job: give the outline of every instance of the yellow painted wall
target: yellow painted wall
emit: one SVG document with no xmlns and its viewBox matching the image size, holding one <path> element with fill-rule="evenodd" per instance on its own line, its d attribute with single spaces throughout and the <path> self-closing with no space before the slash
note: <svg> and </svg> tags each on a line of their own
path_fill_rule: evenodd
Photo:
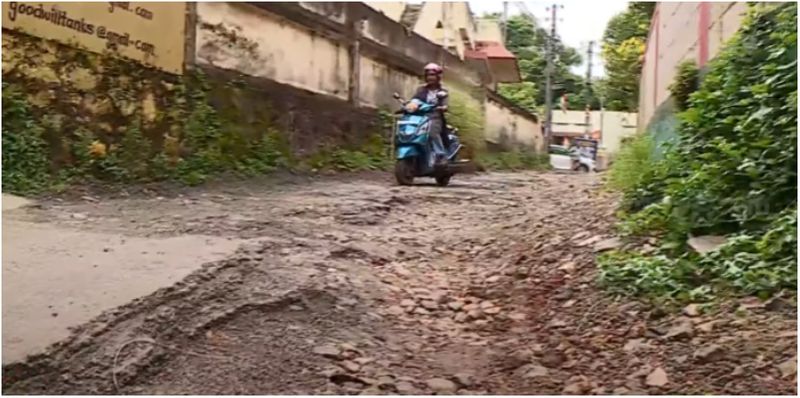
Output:
<svg viewBox="0 0 800 398">
<path fill-rule="evenodd" d="M 398 93 L 404 98 L 410 98 L 414 93 L 417 87 L 422 83 L 419 77 L 410 75 L 393 69 L 385 64 L 371 58 L 361 56 L 360 63 L 360 100 L 363 105 L 374 107 L 389 107 L 391 110 L 397 107 L 398 103 L 392 96 L 394 92 Z"/>
<path fill-rule="evenodd" d="M 486 128 L 486 140 L 491 143 L 503 146 L 511 146 L 528 148 L 537 151 L 542 151 L 544 147 L 542 131 L 540 124 L 511 111 L 500 104 L 491 100 L 487 100 L 485 106 Z"/>
<path fill-rule="evenodd" d="M 349 55 L 346 47 L 315 34 L 311 31 L 291 22 L 246 4 L 214 2 L 199 2 L 197 6 L 198 19 L 196 57 L 198 63 L 236 71 L 252 76 L 265 78 L 311 91 L 347 99 L 349 82 L 348 61 Z"/>
<path fill-rule="evenodd" d="M 35 36 L 58 41 L 65 44 L 75 43 L 88 50 L 97 53 L 111 51 L 140 62 L 178 75 L 183 72 L 184 54 L 184 35 L 186 4 L 182 2 L 131 2 L 127 3 L 53 2 L 2 2 L 2 28 L 13 29 Z"/>
<path fill-rule="evenodd" d="M 476 40 L 483 41 L 498 42 L 503 43 L 502 32 L 499 21 L 495 19 L 479 19 L 476 21 L 477 29 Z"/>
</svg>

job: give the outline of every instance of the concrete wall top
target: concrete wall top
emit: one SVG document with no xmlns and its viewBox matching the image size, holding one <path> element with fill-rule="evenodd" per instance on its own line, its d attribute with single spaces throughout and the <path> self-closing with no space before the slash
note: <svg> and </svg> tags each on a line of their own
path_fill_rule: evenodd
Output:
<svg viewBox="0 0 800 398">
<path fill-rule="evenodd" d="M 343 41 L 352 40 L 347 34 L 347 24 L 363 21 L 363 36 L 361 49 L 363 53 L 373 58 L 382 60 L 408 73 L 420 74 L 423 66 L 429 62 L 437 62 L 443 65 L 449 74 L 465 84 L 479 86 L 484 83 L 479 74 L 456 55 L 443 50 L 440 46 L 413 32 L 408 32 L 406 28 L 383 13 L 363 3 L 357 2 L 343 3 L 325 2 L 303 2 L 299 3 L 253 3 L 266 10 L 289 17 L 293 21 L 302 23 L 321 33 L 338 36 Z"/>
<path fill-rule="evenodd" d="M 374 9 L 382 13 L 392 20 L 399 22 L 402 15 L 405 9 L 406 3 L 398 1 L 388 1 L 386 2 L 364 2 L 369 6 Z"/>
</svg>

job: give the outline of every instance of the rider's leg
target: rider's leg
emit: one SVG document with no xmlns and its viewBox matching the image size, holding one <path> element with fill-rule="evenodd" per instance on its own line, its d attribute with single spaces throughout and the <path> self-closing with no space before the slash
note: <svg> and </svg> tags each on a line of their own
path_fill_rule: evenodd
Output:
<svg viewBox="0 0 800 398">
<path fill-rule="evenodd" d="M 432 141 L 432 145 L 437 161 L 442 161 L 443 158 L 445 158 L 445 153 L 442 140 L 441 134 L 444 127 L 441 118 L 432 118 L 430 132 L 429 136 Z"/>
<path fill-rule="evenodd" d="M 446 118 L 444 114 L 442 114 L 442 127 L 440 135 L 442 139 L 443 147 L 446 150 L 444 151 L 449 153 L 450 141 L 448 134 L 449 132 L 447 127 L 447 123 Z"/>
</svg>

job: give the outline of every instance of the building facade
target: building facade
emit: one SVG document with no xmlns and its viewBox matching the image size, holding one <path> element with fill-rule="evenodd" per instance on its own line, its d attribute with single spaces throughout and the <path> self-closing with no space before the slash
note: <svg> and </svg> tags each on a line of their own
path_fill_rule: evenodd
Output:
<svg viewBox="0 0 800 398">
<path fill-rule="evenodd" d="M 552 127 L 554 144 L 569 146 L 572 139 L 577 138 L 583 138 L 588 133 L 589 138 L 598 140 L 600 148 L 612 156 L 618 151 L 624 138 L 634 135 L 637 130 L 637 113 L 605 111 L 591 111 L 587 130 L 586 115 L 585 111 L 566 111 L 554 110 Z"/>
<path fill-rule="evenodd" d="M 659 2 L 653 14 L 645 51 L 642 72 L 640 79 L 638 125 L 640 130 L 647 129 L 658 110 L 670 97 L 668 86 L 674 81 L 677 68 L 683 61 L 694 60 L 701 69 L 719 53 L 725 42 L 732 37 L 739 28 L 747 10 L 747 3 L 741 2 Z"/>
</svg>

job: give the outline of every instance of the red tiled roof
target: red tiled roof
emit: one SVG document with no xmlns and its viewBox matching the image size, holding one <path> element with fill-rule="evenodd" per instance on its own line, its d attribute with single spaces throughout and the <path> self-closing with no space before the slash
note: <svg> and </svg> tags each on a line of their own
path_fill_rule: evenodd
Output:
<svg viewBox="0 0 800 398">
<path fill-rule="evenodd" d="M 502 43 L 497 42 L 475 41 L 476 50 L 486 53 L 488 58 L 506 58 L 515 59 L 514 54 L 507 50 Z"/>
<path fill-rule="evenodd" d="M 483 51 L 466 49 L 464 53 L 464 57 L 466 58 L 475 59 L 488 59 L 488 55 L 484 52 Z"/>
</svg>

